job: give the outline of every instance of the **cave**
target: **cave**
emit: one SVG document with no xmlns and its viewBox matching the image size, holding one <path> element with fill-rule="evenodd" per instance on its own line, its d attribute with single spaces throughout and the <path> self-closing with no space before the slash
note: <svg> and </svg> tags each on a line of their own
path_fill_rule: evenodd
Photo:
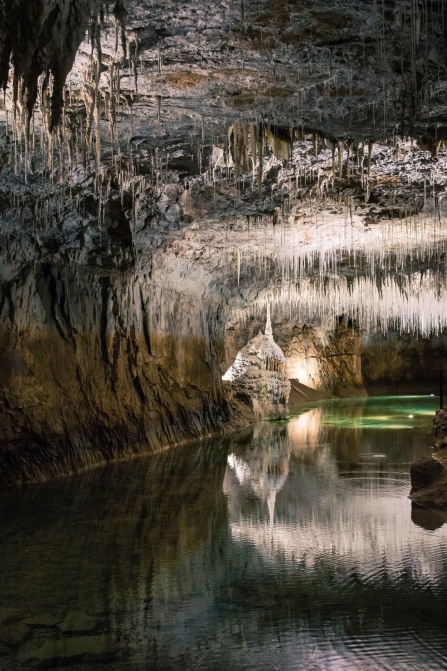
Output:
<svg viewBox="0 0 447 671">
<path fill-rule="evenodd" d="M 447 658 L 438 648 L 447 641 L 437 622 L 447 595 L 443 579 L 447 543 L 447 412 L 443 410 L 443 381 L 447 376 L 447 9 L 443 0 L 221 0 L 4 0 L 0 5 L 0 412 L 0 515 L 6 526 L 0 549 L 5 562 L 0 592 L 0 670 L 33 668 L 188 669 L 301 669 L 305 671 L 444 668 Z"/>
</svg>

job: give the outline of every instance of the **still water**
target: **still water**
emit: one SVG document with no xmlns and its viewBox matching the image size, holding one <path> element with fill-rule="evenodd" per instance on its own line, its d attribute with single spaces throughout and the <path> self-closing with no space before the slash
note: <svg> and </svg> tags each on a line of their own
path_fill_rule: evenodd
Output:
<svg viewBox="0 0 447 671">
<path fill-rule="evenodd" d="M 238 435 L 108 467 L 65 480 L 0 494 L 0 670 L 15 671 L 30 668 L 106 669 L 112 671 L 191 669 L 212 671 L 257 670 L 349 671 L 447 669 L 447 515 L 412 509 L 409 497 L 409 463 L 429 453 L 430 429 L 437 400 L 426 396 L 328 401 L 303 409 L 287 423 L 263 422 Z"/>
</svg>

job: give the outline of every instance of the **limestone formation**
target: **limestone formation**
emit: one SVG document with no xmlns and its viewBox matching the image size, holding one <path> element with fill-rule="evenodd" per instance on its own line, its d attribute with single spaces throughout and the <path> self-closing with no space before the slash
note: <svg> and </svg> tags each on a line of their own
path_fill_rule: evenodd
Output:
<svg viewBox="0 0 447 671">
<path fill-rule="evenodd" d="M 266 326 L 264 335 L 260 332 L 237 354 L 235 362 L 224 375 L 223 379 L 230 381 L 235 389 L 246 393 L 252 398 L 253 410 L 258 417 L 269 416 L 286 416 L 288 412 L 288 401 L 290 390 L 290 382 L 287 377 L 286 360 L 282 351 L 273 338 L 270 315 L 268 310 Z"/>
</svg>

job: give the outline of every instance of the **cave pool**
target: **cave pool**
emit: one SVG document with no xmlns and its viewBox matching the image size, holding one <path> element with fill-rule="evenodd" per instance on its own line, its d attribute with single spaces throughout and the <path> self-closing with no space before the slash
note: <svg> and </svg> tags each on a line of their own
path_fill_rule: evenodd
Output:
<svg viewBox="0 0 447 671">
<path fill-rule="evenodd" d="M 189 670 L 224 671 L 252 670 L 349 671 L 447 670 L 447 515 L 413 507 L 408 497 L 410 463 L 430 453 L 432 419 L 439 399 L 429 396 L 397 396 L 326 401 L 305 406 L 291 415 L 289 423 L 264 420 L 243 432 L 96 469 L 78 476 L 0 493 L 0 671 L 20 671 L 24 669 Z"/>
</svg>

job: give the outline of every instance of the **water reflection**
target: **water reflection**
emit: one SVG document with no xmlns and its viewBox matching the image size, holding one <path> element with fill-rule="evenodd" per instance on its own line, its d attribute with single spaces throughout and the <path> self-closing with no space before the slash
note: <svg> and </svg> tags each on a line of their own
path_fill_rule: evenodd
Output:
<svg viewBox="0 0 447 671">
<path fill-rule="evenodd" d="M 264 423 L 255 427 L 252 432 L 252 440 L 249 447 L 243 451 L 243 456 L 239 456 L 233 452 L 228 455 L 228 469 L 224 486 L 225 493 L 240 489 L 248 499 L 253 495 L 260 501 L 266 504 L 270 525 L 274 525 L 274 516 L 276 496 L 286 482 L 289 472 L 289 465 L 292 448 L 292 444 L 286 428 L 280 429 L 276 425 Z M 236 495 L 237 503 L 233 502 L 229 496 L 230 504 L 237 507 L 241 505 L 241 497 Z M 231 479 L 233 473 L 237 484 L 232 486 Z M 257 512 L 262 516 L 262 511 Z"/>
<path fill-rule="evenodd" d="M 447 665 L 447 635 L 443 626 L 447 593 L 446 574 L 447 526 L 410 507 L 408 473 L 410 462 L 425 452 L 427 420 L 420 419 L 434 401 L 394 399 L 321 404 L 284 423 L 264 422 L 228 440 L 218 440 L 95 471 L 76 478 L 0 495 L 2 569 L 0 577 L 0 671 L 40 668 L 89 669 L 94 665 L 114 671 L 157 669 L 299 669 L 303 671 L 362 671 L 376 669 L 445 669 Z M 402 415 L 419 413 L 413 430 L 371 426 L 371 417 L 388 416 L 392 405 Z"/>
<path fill-rule="evenodd" d="M 427 509 L 413 502 L 412 501 L 411 514 L 411 518 L 413 523 L 427 530 L 432 531 L 439 529 L 447 522 L 447 513 L 440 510 Z"/>
<path fill-rule="evenodd" d="M 47 668 L 89 668 L 86 660 L 119 669 L 145 668 L 146 663 L 156 664 L 167 655 L 172 631 L 180 632 L 182 621 L 206 609 L 212 599 L 204 570 L 210 549 L 226 535 L 227 511 L 222 486 L 226 465 L 227 443 L 217 440 L 213 446 L 201 445 L 109 467 L 51 484 L 31 487 L 25 492 L 3 492 L 0 503 L 3 533 L 0 543 L 2 566 L 0 577 L 0 630 L 12 631 L 29 622 L 28 630 L 18 644 L 0 648 L 0 669 L 22 669 L 28 666 Z M 74 631 L 62 632 L 64 620 L 71 615 L 76 619 Z M 59 644 L 68 638 L 79 641 L 78 650 Z M 85 656 L 86 640 L 94 635 L 94 649 Z M 93 628 L 82 624 L 84 614 L 93 619 Z M 119 647 L 110 658 L 105 652 Z"/>
<path fill-rule="evenodd" d="M 224 482 L 224 491 L 229 500 L 230 528 L 233 540 L 254 546 L 263 559 L 281 564 L 282 570 L 293 573 L 298 563 L 310 570 L 323 560 L 336 565 L 339 576 L 350 573 L 354 567 L 358 577 L 368 581 L 379 576 L 386 556 L 386 575 L 397 577 L 406 571 L 415 579 L 419 576 L 436 578 L 437 568 L 432 565 L 432 540 L 420 541 L 416 560 L 408 561 L 407 551 L 414 537 L 414 527 L 410 514 L 410 503 L 406 497 L 408 490 L 408 469 L 406 465 L 420 446 L 421 436 L 412 432 L 404 435 L 404 446 L 393 435 L 384 441 L 383 433 L 389 431 L 389 427 L 378 431 L 376 426 L 371 428 L 371 417 L 377 422 L 377 408 L 374 401 L 360 400 L 343 405 L 342 417 L 336 415 L 337 403 L 332 402 L 310 410 L 291 420 L 285 428 L 266 422 L 255 429 L 252 445 L 240 447 L 228 456 L 228 467 Z M 270 514 L 267 522 L 264 513 L 266 501 Z M 405 462 L 401 463 L 400 450 L 405 449 Z M 275 524 L 271 525 L 273 505 L 275 508 Z M 397 403 L 401 414 L 408 410 Z"/>
</svg>

